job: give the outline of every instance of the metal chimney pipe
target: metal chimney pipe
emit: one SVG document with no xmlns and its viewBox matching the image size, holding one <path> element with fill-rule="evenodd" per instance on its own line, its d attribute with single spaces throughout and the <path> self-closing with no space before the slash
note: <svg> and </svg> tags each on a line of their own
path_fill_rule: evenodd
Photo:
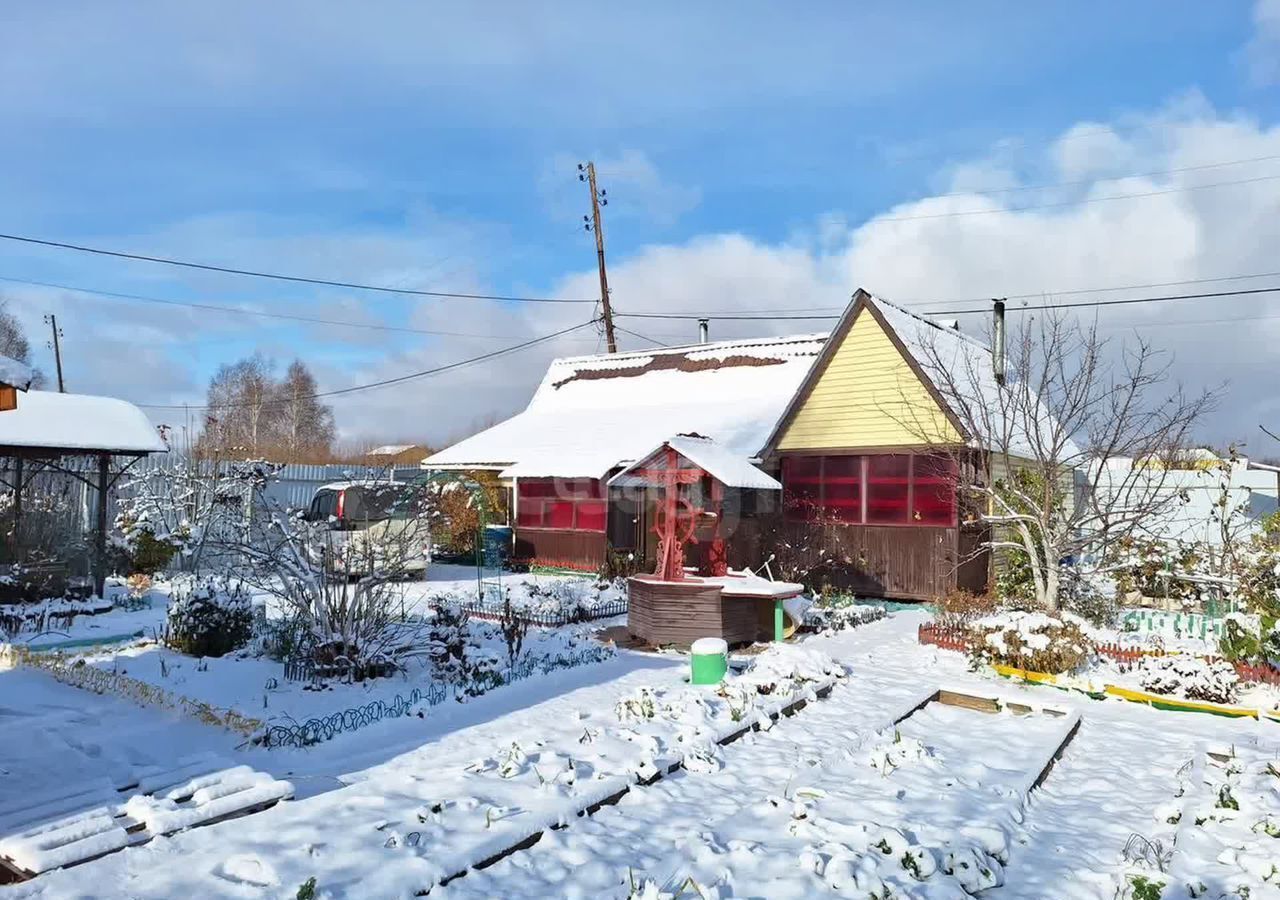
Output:
<svg viewBox="0 0 1280 900">
<path fill-rule="evenodd" d="M 698 319 L 699 335 L 699 343 L 707 343 L 709 340 L 709 319 L 705 318 Z"/>
<path fill-rule="evenodd" d="M 994 376 L 997 384 L 1004 385 L 1006 378 L 1006 355 L 1005 300 L 993 300 L 993 344 L 992 351 Z"/>
</svg>

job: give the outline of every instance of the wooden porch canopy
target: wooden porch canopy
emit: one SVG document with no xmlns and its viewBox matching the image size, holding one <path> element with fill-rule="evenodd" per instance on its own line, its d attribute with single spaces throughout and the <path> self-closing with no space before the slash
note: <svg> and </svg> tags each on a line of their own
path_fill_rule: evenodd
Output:
<svg viewBox="0 0 1280 900">
<path fill-rule="evenodd" d="M 95 589 L 101 596 L 106 573 L 106 549 L 108 493 L 121 475 L 140 458 L 169 449 L 157 430 L 137 407 L 125 401 L 106 397 L 37 391 L 27 391 L 17 408 L 0 412 L 0 458 L 14 461 L 0 472 L 0 482 L 14 492 L 15 545 L 21 537 L 24 489 L 39 471 L 59 471 L 83 483 L 97 492 L 94 573 Z M 131 460 L 113 474 L 111 470 L 111 458 L 120 456 Z M 95 459 L 94 468 L 66 464 L 71 459 Z"/>
</svg>

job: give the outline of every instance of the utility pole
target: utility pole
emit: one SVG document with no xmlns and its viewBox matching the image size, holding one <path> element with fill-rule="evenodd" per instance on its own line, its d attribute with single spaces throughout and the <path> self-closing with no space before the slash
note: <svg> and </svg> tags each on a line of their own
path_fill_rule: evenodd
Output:
<svg viewBox="0 0 1280 900">
<path fill-rule="evenodd" d="M 608 204 L 606 192 L 598 190 L 596 173 L 593 161 L 589 161 L 584 165 L 579 163 L 579 180 L 588 182 L 591 198 L 592 212 L 590 221 L 584 216 L 585 230 L 594 231 L 597 252 L 601 297 L 601 305 L 607 348 L 609 353 L 616 353 L 617 349 L 606 270 L 604 243 L 600 207 Z"/>
<path fill-rule="evenodd" d="M 1003 385 L 1006 380 L 1006 335 L 1005 312 L 1005 300 L 996 298 L 993 302 L 993 371 L 997 385 Z"/>
<path fill-rule="evenodd" d="M 56 364 L 58 387 L 59 393 L 65 393 L 65 388 L 61 355 L 60 348 L 60 338 L 62 335 L 56 323 L 56 315 L 48 313 L 45 317 L 46 322 L 50 324 L 52 331 L 52 340 L 51 347 L 54 351 Z"/>
</svg>

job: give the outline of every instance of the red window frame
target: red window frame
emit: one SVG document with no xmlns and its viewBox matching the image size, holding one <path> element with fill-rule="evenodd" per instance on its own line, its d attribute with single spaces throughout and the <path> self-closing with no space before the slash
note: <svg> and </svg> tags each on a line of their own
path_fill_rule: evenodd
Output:
<svg viewBox="0 0 1280 900">
<path fill-rule="evenodd" d="M 580 531 L 602 533 L 607 530 L 607 501 L 603 482 L 598 479 L 518 479 L 517 484 L 517 527 L 567 531 Z"/>
<path fill-rule="evenodd" d="M 950 457 L 939 454 L 903 452 L 894 454 L 817 455 L 785 456 L 782 461 L 785 515 L 789 521 L 811 521 L 822 515 L 836 523 L 898 526 L 955 527 L 958 521 L 955 482 L 955 463 Z"/>
</svg>

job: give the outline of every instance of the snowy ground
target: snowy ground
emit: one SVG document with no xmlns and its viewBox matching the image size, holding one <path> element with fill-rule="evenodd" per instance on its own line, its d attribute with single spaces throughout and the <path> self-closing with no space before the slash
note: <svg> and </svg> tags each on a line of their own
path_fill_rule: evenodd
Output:
<svg viewBox="0 0 1280 900">
<path fill-rule="evenodd" d="M 1205 743 L 1234 744 L 1277 758 L 1280 730 L 1275 724 L 1158 711 L 1116 700 L 1103 702 L 968 672 L 963 656 L 915 643 L 920 614 L 898 613 L 886 621 L 804 643 L 844 661 L 853 673 L 823 701 L 650 786 L 634 790 L 588 819 L 572 818 L 572 809 L 629 778 L 646 759 L 685 752 L 691 736 L 725 729 L 725 702 L 689 703 L 680 658 L 621 654 L 613 661 L 527 680 L 476 700 L 366 729 L 378 741 L 324 745 L 305 752 L 250 751 L 246 762 L 277 776 L 317 775 L 313 795 L 254 816 L 165 839 L 7 890 L 16 897 L 291 897 L 304 880 L 316 876 L 320 897 L 408 897 L 457 866 L 565 816 L 570 827 L 546 834 L 535 846 L 432 892 L 470 896 L 627 896 L 634 881 L 717 883 L 739 895 L 808 896 L 845 891 L 873 874 L 902 896 L 951 897 L 959 879 L 904 880 L 903 855 L 926 847 L 937 864 L 961 849 L 997 863 L 1004 883 L 982 895 L 997 898 L 1114 898 L 1123 847 L 1132 833 L 1155 834 L 1157 813 L 1177 789 L 1177 772 Z M 52 755 L 67 741 L 78 771 L 93 771 L 94 760 L 171 753 L 232 740 L 230 735 L 57 685 L 34 672 L 0 672 L 0 716 L 20 717 Z M 1005 695 L 1080 713 L 1082 725 L 1061 761 L 1024 805 L 1018 789 L 1055 745 L 1063 719 L 927 707 L 894 728 L 887 726 L 939 685 Z M 654 722 L 621 722 L 613 707 L 643 686 L 654 686 L 681 714 Z M 38 779 L 40 750 L 4 755 L 0 768 Z M 884 774 L 886 755 L 899 761 Z"/>
</svg>

